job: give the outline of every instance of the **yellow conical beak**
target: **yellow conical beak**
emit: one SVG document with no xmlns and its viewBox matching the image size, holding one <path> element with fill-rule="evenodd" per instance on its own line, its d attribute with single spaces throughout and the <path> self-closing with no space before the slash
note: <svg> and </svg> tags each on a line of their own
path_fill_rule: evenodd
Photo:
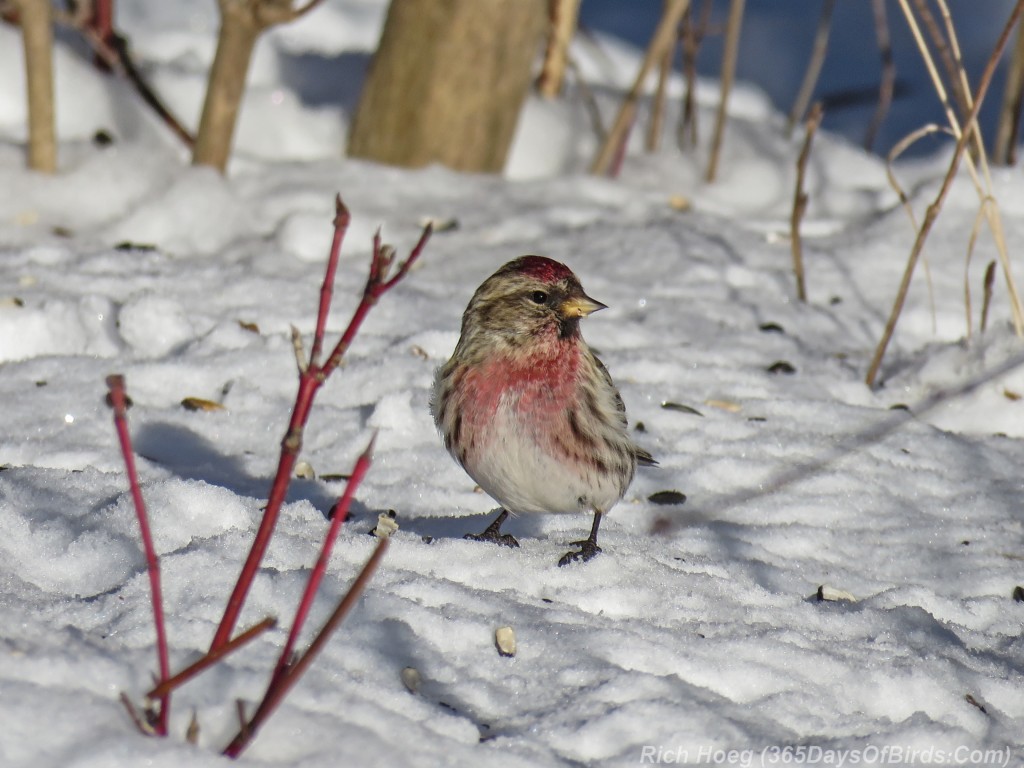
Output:
<svg viewBox="0 0 1024 768">
<path fill-rule="evenodd" d="M 581 293 L 577 296 L 573 296 L 567 299 L 561 304 L 560 311 L 566 317 L 573 317 L 580 318 L 607 307 L 603 304 Z"/>
</svg>

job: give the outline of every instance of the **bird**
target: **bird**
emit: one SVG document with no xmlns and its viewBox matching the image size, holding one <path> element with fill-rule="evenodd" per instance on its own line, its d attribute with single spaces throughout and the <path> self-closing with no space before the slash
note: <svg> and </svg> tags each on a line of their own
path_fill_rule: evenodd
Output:
<svg viewBox="0 0 1024 768">
<path fill-rule="evenodd" d="M 517 539 L 500 531 L 509 514 L 592 512 L 593 520 L 589 538 L 570 544 L 578 549 L 565 553 L 557 565 L 590 560 L 601 551 L 597 541 L 601 519 L 622 499 L 639 465 L 657 466 L 655 459 L 629 437 L 624 403 L 605 366 L 582 338 L 579 320 L 607 306 L 587 295 L 576 275 L 564 264 L 544 256 L 526 255 L 506 263 L 478 287 L 463 314 L 460 339 L 450 359 L 436 371 L 430 409 L 446 449 L 469 476 L 502 507 L 496 519 L 480 534 L 466 534 L 465 538 L 518 547 Z"/>
</svg>

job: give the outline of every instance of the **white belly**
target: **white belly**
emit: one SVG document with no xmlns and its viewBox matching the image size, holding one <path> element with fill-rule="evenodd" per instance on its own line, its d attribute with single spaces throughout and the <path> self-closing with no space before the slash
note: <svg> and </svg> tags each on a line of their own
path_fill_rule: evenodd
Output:
<svg viewBox="0 0 1024 768">
<path fill-rule="evenodd" d="M 598 473 L 592 466 L 572 466 L 562 458 L 554 456 L 544 446 L 547 441 L 524 428 L 522 420 L 505 401 L 495 411 L 491 428 L 486 431 L 490 438 L 466 454 L 465 469 L 482 488 L 512 514 L 541 512 L 562 513 L 597 510 L 607 512 L 621 497 L 621 490 L 612 476 Z M 571 435 L 565 434 L 565 441 L 572 440 Z"/>
</svg>

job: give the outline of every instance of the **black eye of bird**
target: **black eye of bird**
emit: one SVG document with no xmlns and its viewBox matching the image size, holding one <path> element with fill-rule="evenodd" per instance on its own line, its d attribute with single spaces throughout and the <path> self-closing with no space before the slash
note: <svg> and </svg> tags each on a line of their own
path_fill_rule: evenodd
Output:
<svg viewBox="0 0 1024 768">
<path fill-rule="evenodd" d="M 538 304 L 542 304 L 546 303 L 548 299 L 548 295 L 546 292 L 538 290 L 533 292 L 530 296 L 530 298 L 534 303 Z"/>
</svg>

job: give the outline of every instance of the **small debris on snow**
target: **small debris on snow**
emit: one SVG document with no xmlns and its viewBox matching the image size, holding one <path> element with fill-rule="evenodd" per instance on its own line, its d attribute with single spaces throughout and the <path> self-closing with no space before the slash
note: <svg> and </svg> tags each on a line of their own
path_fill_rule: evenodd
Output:
<svg viewBox="0 0 1024 768">
<path fill-rule="evenodd" d="M 676 490 L 662 490 L 654 493 L 647 497 L 649 502 L 660 505 L 680 505 L 686 502 L 686 495 Z"/>
<path fill-rule="evenodd" d="M 826 585 L 820 585 L 817 591 L 817 600 L 821 602 L 857 602 L 856 597 L 849 592 Z"/>
<path fill-rule="evenodd" d="M 400 677 L 403 684 L 410 693 L 417 694 L 422 682 L 422 677 L 420 673 L 416 668 L 409 666 L 402 669 L 400 673 Z"/>
<path fill-rule="evenodd" d="M 506 657 L 515 657 L 517 648 L 515 634 L 512 627 L 508 626 L 504 626 L 498 628 L 495 632 L 495 644 L 500 655 Z"/>
<path fill-rule="evenodd" d="M 697 410 L 689 406 L 670 401 L 665 401 L 660 405 L 663 409 L 668 410 L 677 411 L 703 417 L 703 414 Z"/>
<path fill-rule="evenodd" d="M 379 514 L 377 524 L 370 533 L 382 539 L 388 538 L 400 528 L 396 521 L 397 513 L 395 510 L 388 510 Z"/>
<path fill-rule="evenodd" d="M 197 397 L 186 397 L 180 403 L 186 410 L 194 412 L 199 411 L 209 412 L 214 411 L 221 411 L 226 410 L 225 406 L 217 402 Z"/>
</svg>

